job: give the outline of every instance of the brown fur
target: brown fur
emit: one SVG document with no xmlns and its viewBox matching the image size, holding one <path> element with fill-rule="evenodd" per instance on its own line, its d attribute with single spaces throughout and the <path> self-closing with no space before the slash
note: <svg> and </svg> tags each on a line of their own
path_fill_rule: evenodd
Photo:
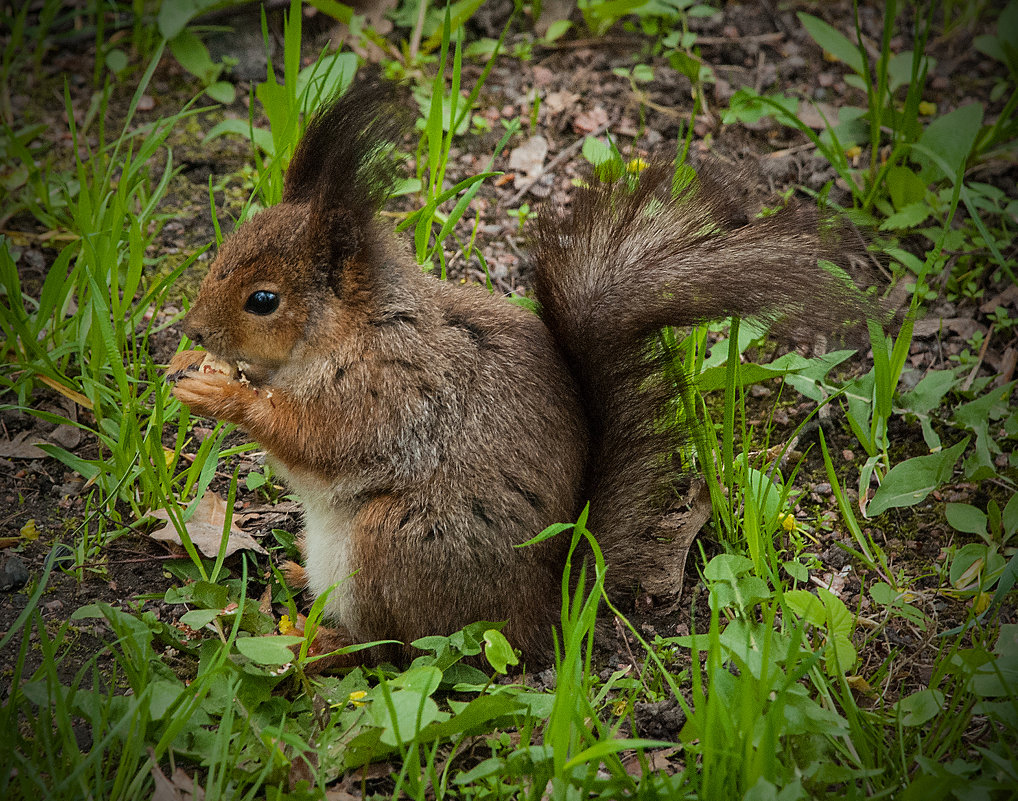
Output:
<svg viewBox="0 0 1018 801">
<path fill-rule="evenodd" d="M 190 370 L 202 353 L 185 352 L 174 358 L 175 394 L 195 412 L 237 423 L 266 448 L 307 507 L 307 565 L 291 574 L 328 599 L 336 643 L 396 638 L 405 646 L 374 649 L 366 658 L 408 661 L 414 654 L 408 643 L 426 634 L 449 633 L 477 619 L 507 620 L 505 635 L 531 659 L 546 658 L 557 613 L 567 539 L 561 536 L 528 548 L 516 547 L 552 523 L 575 520 L 585 501 L 591 501 L 590 529 L 599 537 L 617 581 L 628 584 L 667 561 L 652 537 L 670 482 L 666 456 L 683 436 L 663 423 L 676 387 L 664 378 L 652 345 L 656 329 L 739 313 L 826 327 L 864 311 L 857 291 L 816 267 L 824 246 L 815 215 L 798 209 L 750 222 L 731 183 L 710 174 L 674 201 L 665 168 L 651 170 L 634 193 L 614 184 L 583 192 L 567 217 L 544 217 L 536 253 L 537 293 L 544 310 L 541 318 L 482 291 L 427 278 L 375 218 L 393 174 L 383 146 L 397 135 L 398 105 L 384 100 L 387 89 L 368 86 L 342 98 L 313 120 L 292 161 L 282 203 L 257 215 L 224 243 L 183 325 L 185 333 L 222 359 L 245 361 L 250 387 L 226 375 Z M 279 309 L 263 316 L 244 310 L 248 298 L 259 289 L 279 294 Z"/>
</svg>

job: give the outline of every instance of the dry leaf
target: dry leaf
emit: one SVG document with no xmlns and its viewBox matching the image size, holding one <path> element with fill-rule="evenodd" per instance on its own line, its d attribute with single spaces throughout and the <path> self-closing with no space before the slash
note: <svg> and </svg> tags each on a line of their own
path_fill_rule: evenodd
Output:
<svg viewBox="0 0 1018 801">
<path fill-rule="evenodd" d="M 646 761 L 650 773 L 674 770 L 668 758 L 679 752 L 680 748 L 667 748 L 655 750 L 646 751 L 643 756 Z M 643 768 L 639 754 L 633 754 L 623 760 L 623 766 L 627 773 L 633 776 L 639 776 L 643 774 Z"/>
<path fill-rule="evenodd" d="M 575 93 L 563 90 L 551 93 L 546 96 L 542 105 L 548 114 L 556 115 L 575 106 L 580 99 L 579 95 Z"/>
<path fill-rule="evenodd" d="M 837 124 L 839 119 L 837 109 L 830 104 L 821 102 L 813 104 L 802 103 L 799 112 L 799 119 L 806 125 L 815 130 L 825 130 L 828 126 L 828 122 L 833 125 Z"/>
<path fill-rule="evenodd" d="M 509 157 L 509 167 L 518 173 L 523 172 L 525 176 L 517 174 L 516 179 L 516 186 L 518 187 L 525 183 L 530 183 L 537 179 L 544 172 L 544 163 L 548 150 L 548 144 L 545 138 L 538 135 L 530 138 L 522 145 L 512 150 Z"/>
<path fill-rule="evenodd" d="M 608 114 L 602 106 L 597 106 L 590 110 L 582 112 L 575 117 L 572 124 L 577 133 L 584 134 L 590 134 L 604 126 L 608 121 Z"/>
<path fill-rule="evenodd" d="M 185 525 L 195 547 L 205 556 L 212 558 L 217 556 L 225 522 L 227 507 L 226 502 L 213 492 L 208 491 L 202 498 L 190 520 Z M 237 527 L 232 520 L 226 548 L 226 557 L 243 548 L 263 554 L 268 553 L 251 536 Z M 168 522 L 151 534 L 153 539 L 183 545 L 166 509 L 153 512 L 151 516 Z"/>
<path fill-rule="evenodd" d="M 6 458 L 29 459 L 38 459 L 47 458 L 48 454 L 36 447 L 36 443 L 43 443 L 47 441 L 35 431 L 23 431 L 11 439 L 0 439 L 0 457 Z"/>
<path fill-rule="evenodd" d="M 152 796 L 152 801 L 204 801 L 204 790 L 194 782 L 193 778 L 188 776 L 182 768 L 177 767 L 173 774 L 172 778 L 168 778 L 157 765 L 152 764 L 151 772 L 156 786 Z"/>
</svg>

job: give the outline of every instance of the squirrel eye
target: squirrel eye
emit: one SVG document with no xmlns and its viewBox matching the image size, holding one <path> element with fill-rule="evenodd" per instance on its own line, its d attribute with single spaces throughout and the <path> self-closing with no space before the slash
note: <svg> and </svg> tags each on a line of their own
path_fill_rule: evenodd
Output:
<svg viewBox="0 0 1018 801">
<path fill-rule="evenodd" d="M 247 300 L 245 306 L 246 311 L 259 315 L 267 315 L 272 313 L 278 308 L 280 300 L 279 295 L 276 293 L 264 290 L 260 290 L 251 294 Z"/>
</svg>

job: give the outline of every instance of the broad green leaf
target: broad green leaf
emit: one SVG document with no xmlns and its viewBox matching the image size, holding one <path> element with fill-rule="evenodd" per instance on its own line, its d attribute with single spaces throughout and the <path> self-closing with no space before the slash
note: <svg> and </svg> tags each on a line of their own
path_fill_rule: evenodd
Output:
<svg viewBox="0 0 1018 801">
<path fill-rule="evenodd" d="M 206 46 L 197 36 L 189 31 L 185 30 L 169 41 L 169 46 L 174 56 L 183 68 L 206 84 L 211 83 L 217 77 L 221 67 L 213 63 Z"/>
<path fill-rule="evenodd" d="M 912 228 L 922 223 L 931 216 L 932 211 L 929 205 L 923 200 L 910 204 L 888 217 L 880 226 L 880 230 L 898 230 Z"/>
<path fill-rule="evenodd" d="M 829 675 L 838 670 L 843 674 L 847 673 L 853 669 L 858 658 L 857 652 L 851 641 L 843 635 L 829 635 L 825 654 L 825 662 Z"/>
<path fill-rule="evenodd" d="M 720 554 L 711 559 L 704 569 L 704 575 L 708 580 L 719 581 L 717 580 L 732 581 L 752 568 L 753 562 L 748 557 L 736 554 Z"/>
<path fill-rule="evenodd" d="M 866 508 L 866 517 L 876 516 L 891 508 L 912 506 L 922 501 L 935 489 L 949 480 L 960 456 L 971 438 L 967 436 L 957 444 L 941 452 L 912 458 L 895 465 L 887 474 Z"/>
<path fill-rule="evenodd" d="M 235 87 L 229 81 L 216 81 L 206 88 L 206 94 L 218 102 L 225 104 L 229 104 L 235 101 L 236 94 Z"/>
<path fill-rule="evenodd" d="M 372 720 L 382 728 L 381 741 L 387 745 L 393 746 L 414 740 L 420 730 L 440 717 L 437 705 L 433 699 L 428 696 L 413 690 L 394 690 L 389 697 L 392 709 L 380 690 L 375 689 L 369 710 Z"/>
<path fill-rule="evenodd" d="M 307 0 L 309 5 L 343 23 L 349 24 L 353 18 L 354 14 L 354 9 L 349 5 L 332 0 Z"/>
<path fill-rule="evenodd" d="M 572 24 L 568 19 L 561 19 L 555 21 L 550 24 L 545 35 L 544 41 L 551 43 L 562 37 L 568 31 Z"/>
<path fill-rule="evenodd" d="M 611 160 L 616 157 L 610 145 L 593 136 L 588 135 L 583 142 L 581 153 L 592 165 L 599 166 Z"/>
<path fill-rule="evenodd" d="M 164 679 L 157 679 L 149 684 L 149 714 L 153 720 L 161 720 L 166 712 L 186 689 L 181 682 Z"/>
<path fill-rule="evenodd" d="M 919 726 L 929 721 L 942 711 L 945 698 L 941 691 L 927 688 L 900 699 L 894 706 L 895 710 L 901 714 L 901 723 L 905 726 Z"/>
<path fill-rule="evenodd" d="M 809 577 L 809 571 L 807 567 L 800 562 L 796 561 L 786 561 L 782 563 L 784 569 L 791 577 L 800 582 L 806 582 Z"/>
<path fill-rule="evenodd" d="M 288 635 L 276 635 L 274 636 L 252 637 L 238 637 L 236 641 L 237 650 L 244 656 L 256 663 L 262 665 L 284 665 L 294 660 L 294 652 L 289 648 L 302 642 L 303 637 Z"/>
<path fill-rule="evenodd" d="M 903 408 L 917 414 L 927 414 L 939 406 L 944 396 L 954 387 L 958 380 L 954 370 L 930 370 L 910 392 L 906 393 L 900 397 L 900 402 Z"/>
<path fill-rule="evenodd" d="M 451 718 L 431 725 L 418 736 L 418 742 L 429 742 L 450 737 L 463 732 L 488 726 L 493 721 L 510 716 L 521 714 L 525 711 L 535 717 L 548 717 L 535 714 L 533 709 L 527 710 L 519 698 L 508 693 L 500 693 L 496 695 L 482 695 L 471 701 Z M 552 696 L 538 695 L 543 700 L 552 701 Z"/>
<path fill-rule="evenodd" d="M 971 505 L 962 503 L 948 503 L 945 510 L 948 523 L 957 531 L 983 536 L 987 536 L 987 515 L 981 510 Z"/>
<path fill-rule="evenodd" d="M 877 582 L 869 588 L 869 593 L 872 599 L 877 603 L 885 606 L 895 604 L 900 598 L 899 593 L 887 583 L 883 582 Z"/>
<path fill-rule="evenodd" d="M 498 673 L 505 674 L 509 665 L 516 665 L 520 662 L 512 647 L 503 635 L 497 630 L 491 629 L 484 633 L 485 646 L 484 650 L 485 658 Z"/>
<path fill-rule="evenodd" d="M 391 680 L 390 685 L 396 688 L 410 690 L 430 696 L 437 690 L 442 680 L 442 671 L 432 665 L 413 667 Z"/>
<path fill-rule="evenodd" d="M 128 63 L 128 58 L 126 53 L 122 50 L 118 48 L 114 48 L 107 52 L 104 60 L 107 67 L 113 72 L 118 74 L 125 69 Z"/>
<path fill-rule="evenodd" d="M 995 663 L 981 665 L 973 679 L 972 690 L 983 697 L 1015 696 L 1018 691 L 1018 624 L 1002 624 L 997 642 L 994 647 Z"/>
<path fill-rule="evenodd" d="M 249 140 L 254 136 L 254 144 L 268 156 L 274 155 L 274 144 L 271 132 L 256 126 L 252 128 L 247 120 L 231 118 L 222 121 L 214 126 L 205 136 L 204 142 L 208 142 L 217 137 L 228 133 L 235 134 Z"/>
<path fill-rule="evenodd" d="M 800 21 L 817 44 L 850 67 L 853 71 L 862 76 L 866 77 L 866 68 L 861 53 L 856 45 L 829 24 L 807 13 L 799 12 L 797 15 Z"/>
<path fill-rule="evenodd" d="M 797 615 L 816 627 L 826 627 L 827 618 L 823 602 L 814 594 L 805 590 L 791 590 L 783 593 L 785 601 Z"/>
<path fill-rule="evenodd" d="M 817 595 L 821 600 L 826 610 L 828 618 L 828 623 L 833 633 L 839 636 L 850 637 L 852 633 L 854 622 L 854 618 L 841 599 L 828 590 L 822 587 L 817 587 Z"/>
<path fill-rule="evenodd" d="M 1004 508 L 1002 515 L 1002 522 L 1005 538 L 1013 535 L 1018 529 L 1018 493 L 1014 493 Z"/>
<path fill-rule="evenodd" d="M 196 609 L 187 612 L 180 617 L 180 622 L 194 630 L 198 630 L 203 628 L 223 612 L 221 609 Z"/>
<path fill-rule="evenodd" d="M 951 172 L 949 177 L 953 178 L 967 159 L 971 151 L 983 120 L 983 107 L 977 103 L 970 103 L 932 121 L 923 133 L 917 144 L 928 149 L 942 159 Z M 920 178 L 928 184 L 945 177 L 943 170 L 931 159 L 920 151 L 913 151 L 913 159 L 922 166 Z"/>
<path fill-rule="evenodd" d="M 172 40 L 181 33 L 189 22 L 208 7 L 214 4 L 215 0 L 175 0 L 171 2 L 164 2 L 160 4 L 157 19 L 158 28 L 161 35 L 168 40 Z"/>
</svg>

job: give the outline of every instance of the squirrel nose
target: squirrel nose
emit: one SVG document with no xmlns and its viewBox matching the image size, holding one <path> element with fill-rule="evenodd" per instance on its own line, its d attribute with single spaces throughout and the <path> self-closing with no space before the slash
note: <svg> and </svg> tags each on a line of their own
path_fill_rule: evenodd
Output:
<svg viewBox="0 0 1018 801">
<path fill-rule="evenodd" d="M 199 346 L 202 344 L 204 338 L 203 334 L 199 331 L 190 319 L 190 313 L 184 316 L 181 322 L 181 327 L 182 331 L 191 341 L 194 345 Z"/>
</svg>

